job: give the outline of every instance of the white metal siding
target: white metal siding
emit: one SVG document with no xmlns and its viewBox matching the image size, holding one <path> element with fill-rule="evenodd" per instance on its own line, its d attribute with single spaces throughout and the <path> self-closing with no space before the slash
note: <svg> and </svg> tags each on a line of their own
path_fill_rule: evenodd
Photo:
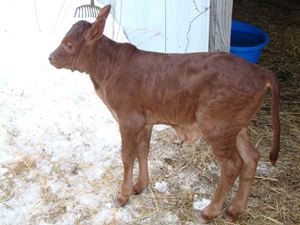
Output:
<svg viewBox="0 0 300 225">
<path fill-rule="evenodd" d="M 97 0 L 103 4 L 112 4 L 112 12 L 115 16 L 116 21 L 121 25 L 129 41 L 141 49 L 150 51 L 174 53 L 195 52 L 207 52 L 209 43 L 209 14 L 210 0 Z M 114 32 L 117 33 L 116 29 Z"/>
</svg>

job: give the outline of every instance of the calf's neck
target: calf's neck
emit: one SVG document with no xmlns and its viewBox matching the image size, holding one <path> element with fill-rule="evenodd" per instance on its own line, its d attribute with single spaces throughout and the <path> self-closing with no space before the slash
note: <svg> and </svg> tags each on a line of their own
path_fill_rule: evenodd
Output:
<svg viewBox="0 0 300 225">
<path fill-rule="evenodd" d="M 63 68 L 88 73 L 97 94 L 108 108 L 119 125 L 122 141 L 121 153 L 124 170 L 124 175 L 120 193 L 114 203 L 117 207 L 126 205 L 130 196 L 139 193 L 148 186 L 148 157 L 151 134 L 153 125 L 158 124 L 165 124 L 174 128 L 180 141 L 190 143 L 203 136 L 208 140 L 221 166 L 221 174 L 217 190 L 211 202 L 199 215 L 200 222 L 209 222 L 221 212 L 225 199 L 236 179 L 239 175 L 239 189 L 235 201 L 226 212 L 226 218 L 231 221 L 236 220 L 240 214 L 245 212 L 251 186 L 253 182 L 259 156 L 258 152 L 251 141 L 248 134 L 248 125 L 264 102 L 266 90 L 271 87 L 272 95 L 271 110 L 274 134 L 273 141 L 273 147 L 270 153 L 270 160 L 274 165 L 278 157 L 280 136 L 279 117 L 279 83 L 275 74 L 257 65 L 250 63 L 239 57 L 226 53 L 163 54 L 143 51 L 128 43 L 116 43 L 103 35 L 106 20 L 110 10 L 110 4 L 102 9 L 94 23 L 80 21 L 73 25 L 59 46 L 49 57 L 50 63 L 57 68 Z M 137 181 L 133 184 L 133 167 L 136 157 L 139 164 L 139 173 Z"/>
</svg>

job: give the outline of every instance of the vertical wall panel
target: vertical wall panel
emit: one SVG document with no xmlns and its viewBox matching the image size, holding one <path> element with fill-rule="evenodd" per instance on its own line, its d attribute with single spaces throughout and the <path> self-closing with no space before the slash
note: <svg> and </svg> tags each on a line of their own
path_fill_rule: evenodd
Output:
<svg viewBox="0 0 300 225">
<path fill-rule="evenodd" d="M 149 1 L 135 0 L 122 0 L 122 6 L 120 1 L 117 1 L 116 6 L 116 15 L 119 16 L 122 10 L 122 15 L 121 19 L 117 17 L 120 22 L 129 41 L 134 44 L 139 48 L 146 50 L 153 51 L 164 52 L 165 48 L 165 0 L 153 0 Z"/>
<path fill-rule="evenodd" d="M 181 53 L 188 52 L 199 52 L 208 51 L 209 25 L 209 14 L 210 0 L 166 0 L 166 51 L 169 52 Z"/>
<path fill-rule="evenodd" d="M 208 51 L 209 35 L 209 14 L 210 0 L 137 0 L 97 0 L 103 4 L 112 4 L 113 8 L 113 13 L 117 21 L 122 27 L 129 41 L 141 49 L 151 51 L 173 53 L 195 52 Z"/>
</svg>

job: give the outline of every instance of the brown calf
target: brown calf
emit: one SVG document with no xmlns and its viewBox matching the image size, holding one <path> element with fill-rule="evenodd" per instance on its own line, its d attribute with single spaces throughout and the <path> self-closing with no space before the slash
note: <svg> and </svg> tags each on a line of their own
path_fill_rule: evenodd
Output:
<svg viewBox="0 0 300 225">
<path fill-rule="evenodd" d="M 66 35 L 59 46 L 49 57 L 50 63 L 57 68 L 63 68 L 88 73 L 97 94 L 103 101 L 119 124 L 122 141 L 122 158 L 124 169 L 124 177 L 120 193 L 115 202 L 115 206 L 125 206 L 130 196 L 139 193 L 148 186 L 148 167 L 147 163 L 152 127 L 156 124 L 168 124 L 176 130 L 179 140 L 188 143 L 192 142 L 203 135 L 211 144 L 214 154 L 220 162 L 221 174 L 217 191 L 209 206 L 204 209 L 199 217 L 200 222 L 208 222 L 220 213 L 225 200 L 235 180 L 239 175 L 239 188 L 235 202 L 227 210 L 227 219 L 233 221 L 246 210 L 246 206 L 257 165 L 259 155 L 248 135 L 248 126 L 251 120 L 263 104 L 266 91 L 269 86 L 272 90 L 272 99 L 271 108 L 274 133 L 273 148 L 270 154 L 270 160 L 274 165 L 278 157 L 280 136 L 279 117 L 279 84 L 275 74 L 257 65 L 249 63 L 243 59 L 227 53 L 164 54 L 142 51 L 129 43 L 122 44 L 114 42 L 103 35 L 106 19 L 110 10 L 110 5 L 104 7 L 93 24 L 83 21 L 77 22 Z M 137 157 L 139 165 L 139 175 L 135 184 L 133 184 L 133 165 Z"/>
</svg>

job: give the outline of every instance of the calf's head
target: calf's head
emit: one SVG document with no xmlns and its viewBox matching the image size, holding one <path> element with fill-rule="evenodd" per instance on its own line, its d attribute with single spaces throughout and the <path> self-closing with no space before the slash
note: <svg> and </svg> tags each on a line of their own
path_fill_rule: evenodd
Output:
<svg viewBox="0 0 300 225">
<path fill-rule="evenodd" d="M 103 34 L 104 29 L 106 20 L 108 16 L 111 6 L 107 4 L 100 12 L 94 23 L 92 24 L 86 21 L 80 21 L 73 25 L 71 29 L 67 33 L 56 50 L 50 54 L 49 59 L 50 63 L 54 66 L 59 69 L 63 68 L 73 70 L 80 70 L 80 60 L 85 57 L 89 50 L 95 43 L 96 41 L 100 39 Z"/>
</svg>

